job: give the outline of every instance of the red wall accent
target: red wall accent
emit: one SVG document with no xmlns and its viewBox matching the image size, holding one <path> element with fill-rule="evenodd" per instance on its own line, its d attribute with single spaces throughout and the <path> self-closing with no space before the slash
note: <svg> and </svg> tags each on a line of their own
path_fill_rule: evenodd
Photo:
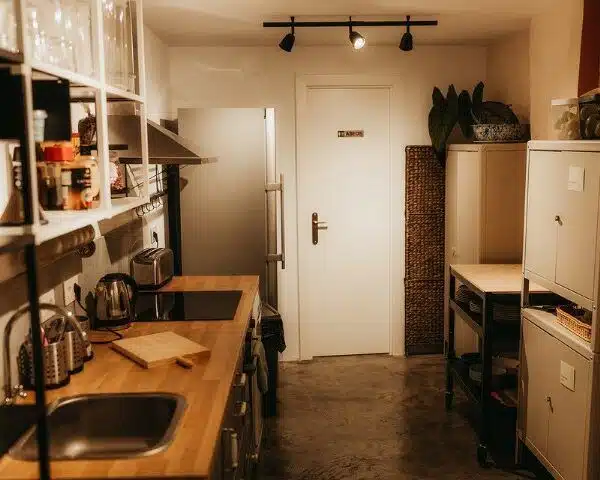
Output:
<svg viewBox="0 0 600 480">
<path fill-rule="evenodd" d="M 580 95 L 595 88 L 600 87 L 599 83 L 600 71 L 600 0 L 585 0 L 580 63 L 579 82 L 579 93 Z"/>
</svg>

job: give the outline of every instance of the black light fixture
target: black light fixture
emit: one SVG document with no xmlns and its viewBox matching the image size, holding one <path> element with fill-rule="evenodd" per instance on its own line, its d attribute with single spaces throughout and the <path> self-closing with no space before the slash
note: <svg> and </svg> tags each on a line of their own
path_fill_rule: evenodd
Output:
<svg viewBox="0 0 600 480">
<path fill-rule="evenodd" d="M 410 30 L 410 16 L 406 16 L 406 26 L 407 30 L 403 35 L 399 47 L 403 51 L 412 51 L 414 46 L 413 41 L 413 36 Z"/>
<path fill-rule="evenodd" d="M 285 35 L 285 37 L 280 41 L 279 47 L 286 52 L 291 52 L 294 46 L 295 42 L 295 17 L 291 16 L 291 32 Z"/>
<path fill-rule="evenodd" d="M 295 28 L 340 27 L 345 27 L 349 28 L 349 39 L 354 49 L 358 50 L 362 48 L 366 45 L 366 39 L 359 33 L 354 30 L 354 27 L 406 27 L 406 31 L 402 37 L 399 47 L 402 51 L 411 51 L 414 47 L 411 27 L 426 26 L 438 26 L 438 20 L 411 20 L 411 16 L 406 16 L 406 20 L 376 21 L 353 21 L 351 16 L 348 21 L 302 21 L 296 22 L 295 17 L 291 17 L 291 22 L 263 22 L 263 28 L 291 28 L 291 32 L 286 35 L 279 45 L 281 49 L 289 53 L 293 48 L 295 40 Z"/>
<path fill-rule="evenodd" d="M 364 37 L 359 33 L 353 30 L 352 17 L 349 17 L 349 39 L 352 45 L 355 50 L 360 50 L 366 45 L 366 41 Z"/>
</svg>

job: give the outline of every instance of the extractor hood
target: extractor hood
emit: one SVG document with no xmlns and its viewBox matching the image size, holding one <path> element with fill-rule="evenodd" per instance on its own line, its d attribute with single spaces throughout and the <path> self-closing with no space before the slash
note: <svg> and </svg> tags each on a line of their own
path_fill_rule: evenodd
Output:
<svg viewBox="0 0 600 480">
<path fill-rule="evenodd" d="M 186 139 L 172 132 L 152 120 L 147 120 L 149 159 L 149 164 L 196 164 L 213 163 L 217 161 L 217 157 L 209 157 L 203 156 L 201 147 Z M 141 126 L 140 117 L 135 115 L 108 115 L 108 127 L 110 143 L 127 145 L 127 149 L 119 152 L 119 158 L 122 163 L 141 164 Z"/>
</svg>

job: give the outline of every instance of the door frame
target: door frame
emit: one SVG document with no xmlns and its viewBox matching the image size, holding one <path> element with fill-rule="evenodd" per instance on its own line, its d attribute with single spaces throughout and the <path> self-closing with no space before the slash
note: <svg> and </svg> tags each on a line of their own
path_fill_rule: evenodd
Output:
<svg viewBox="0 0 600 480">
<path fill-rule="evenodd" d="M 405 290 L 404 286 L 405 266 L 405 161 L 404 148 L 399 135 L 393 135 L 401 128 L 402 80 L 401 75 L 297 75 L 296 83 L 296 173 L 298 170 L 298 157 L 299 133 L 298 124 L 301 120 L 303 110 L 307 100 L 307 94 L 310 89 L 337 88 L 377 88 L 388 89 L 390 97 L 390 264 L 389 274 L 390 288 L 389 351 L 391 356 L 405 356 Z M 303 311 L 301 303 L 300 286 L 300 277 L 303 267 L 298 261 L 298 272 L 299 351 L 301 360 L 312 360 L 308 346 L 309 339 L 302 320 Z M 296 204 L 298 209 L 299 201 L 299 182 L 296 174 Z M 300 242 L 298 227 L 296 228 L 298 255 Z"/>
</svg>

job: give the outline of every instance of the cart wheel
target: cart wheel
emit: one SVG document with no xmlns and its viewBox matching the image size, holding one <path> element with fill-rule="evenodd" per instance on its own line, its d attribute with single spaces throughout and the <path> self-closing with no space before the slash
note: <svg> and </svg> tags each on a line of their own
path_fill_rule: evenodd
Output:
<svg viewBox="0 0 600 480">
<path fill-rule="evenodd" d="M 451 392 L 446 392 L 445 395 L 445 406 L 446 410 L 451 410 L 452 407 L 454 394 Z"/>
<path fill-rule="evenodd" d="M 477 449 L 477 459 L 479 464 L 482 468 L 486 468 L 490 465 L 488 461 L 488 450 L 486 446 L 481 444 L 480 444 Z"/>
</svg>

